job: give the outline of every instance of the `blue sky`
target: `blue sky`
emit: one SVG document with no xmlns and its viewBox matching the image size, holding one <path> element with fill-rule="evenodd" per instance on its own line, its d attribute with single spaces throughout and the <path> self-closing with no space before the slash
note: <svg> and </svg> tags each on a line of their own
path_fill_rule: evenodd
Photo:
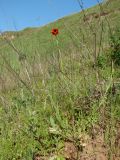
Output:
<svg viewBox="0 0 120 160">
<path fill-rule="evenodd" d="M 80 8 L 78 4 L 77 0 L 0 0 L 0 30 L 2 31 L 21 30 L 27 27 L 33 27 L 42 26 L 55 20 L 60 18 L 80 11 Z M 87 8 L 92 6 L 96 4 L 97 2 L 97 0 L 82 0 L 84 3 L 84 8 Z"/>
</svg>

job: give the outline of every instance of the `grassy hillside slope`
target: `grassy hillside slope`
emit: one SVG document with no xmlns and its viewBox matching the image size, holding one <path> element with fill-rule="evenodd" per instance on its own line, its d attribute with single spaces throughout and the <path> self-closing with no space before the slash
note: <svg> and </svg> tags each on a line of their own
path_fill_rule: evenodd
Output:
<svg viewBox="0 0 120 160">
<path fill-rule="evenodd" d="M 81 160 L 85 159 L 90 160 L 96 159 L 115 160 L 119 160 L 120 155 L 119 151 L 120 147 L 120 63 L 120 0 L 110 0 L 105 3 L 100 4 L 76 14 L 65 17 L 52 23 L 40 28 L 28 28 L 22 31 L 16 32 L 9 32 L 3 33 L 0 37 L 0 146 L 0 159 L 3 160 L 52 160 Z M 55 37 L 50 33 L 52 28 L 59 28 L 59 35 Z"/>
<path fill-rule="evenodd" d="M 17 33 L 10 33 L 15 35 L 15 39 L 13 42 L 15 45 L 20 51 L 28 56 L 32 56 L 35 54 L 35 50 L 36 51 L 43 55 L 52 54 L 55 49 L 56 44 L 54 39 L 51 35 L 50 32 L 51 32 L 51 28 L 57 27 L 58 28 L 60 33 L 58 37 L 59 43 L 59 45 L 63 50 L 67 48 L 72 43 L 73 45 L 73 41 L 80 47 L 79 41 L 83 41 L 83 33 L 85 39 L 87 39 L 89 35 L 89 43 L 91 47 L 93 43 L 92 37 L 93 39 L 93 33 L 94 31 L 97 35 L 97 40 L 99 44 L 99 38 L 101 30 L 101 23 L 103 23 L 103 34 L 105 34 L 104 39 L 105 43 L 107 43 L 106 41 L 108 36 L 107 36 L 109 31 L 108 22 L 106 22 L 106 18 L 108 19 L 111 30 L 115 28 L 117 26 L 119 26 L 119 21 L 120 17 L 119 10 L 120 10 L 119 5 L 119 0 L 115 0 L 117 1 L 111 1 L 111 3 L 107 4 L 108 3 L 104 4 L 100 10 L 100 6 L 96 6 L 92 8 L 86 10 L 85 13 L 83 12 L 70 16 L 64 18 L 40 28 L 35 29 L 31 29 L 29 28 Z M 14 54 L 12 50 L 13 49 L 9 49 L 9 53 L 7 50 L 7 54 L 12 56 Z M 4 55 L 5 53 L 5 49 L 3 49 Z M 77 39 L 76 41 L 75 36 L 76 34 Z M 5 46 L 6 50 L 8 49 Z"/>
</svg>

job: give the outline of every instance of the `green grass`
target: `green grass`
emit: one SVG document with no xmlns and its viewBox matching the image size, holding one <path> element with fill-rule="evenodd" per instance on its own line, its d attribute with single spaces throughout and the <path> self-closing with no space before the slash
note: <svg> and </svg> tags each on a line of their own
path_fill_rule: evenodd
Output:
<svg viewBox="0 0 120 160">
<path fill-rule="evenodd" d="M 78 13 L 64 18 L 40 28 L 29 28 L 19 32 L 9 33 L 8 34 L 14 34 L 15 38 L 12 42 L 12 45 L 6 43 L 6 40 L 0 39 L 1 46 L 0 51 L 1 55 L 0 64 L 0 118 L 0 160 L 32 160 L 34 153 L 39 154 L 42 159 L 50 159 L 50 157 L 57 160 L 63 160 L 67 158 L 65 151 L 66 143 L 69 143 L 75 146 L 78 157 L 68 157 L 68 159 L 72 158 L 79 159 L 82 154 L 89 144 L 89 140 L 95 139 L 97 142 L 97 136 L 96 132 L 101 133 L 104 138 L 104 144 L 106 149 L 107 159 L 113 160 L 114 156 L 117 159 L 119 152 L 119 144 L 117 144 L 119 132 L 120 112 L 120 76 L 119 65 L 116 65 L 116 58 L 119 59 L 119 39 L 120 36 L 116 30 L 119 29 L 120 23 L 119 4 L 119 0 L 114 0 L 109 5 L 105 4 L 102 5 L 102 10 L 110 14 L 95 18 L 95 15 L 100 15 L 100 9 L 98 5 L 89 9 L 85 10 L 87 20 L 84 23 L 83 16 L 83 12 Z M 53 27 L 57 27 L 60 32 L 57 38 L 52 36 L 50 32 Z M 111 45 L 111 34 L 116 40 L 112 47 Z M 114 59 L 112 58 L 111 54 L 114 54 Z M 117 52 L 116 50 L 115 46 L 118 46 Z M 96 154 L 95 152 L 91 154 Z"/>
</svg>

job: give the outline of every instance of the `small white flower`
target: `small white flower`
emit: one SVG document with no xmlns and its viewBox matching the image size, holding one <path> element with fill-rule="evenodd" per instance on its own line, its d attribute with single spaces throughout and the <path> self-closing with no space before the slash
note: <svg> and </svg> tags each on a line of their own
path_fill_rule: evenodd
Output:
<svg viewBox="0 0 120 160">
<path fill-rule="evenodd" d="M 49 127 L 49 132 L 55 134 L 60 134 L 61 132 L 61 130 L 60 130 L 56 127 L 57 128 Z"/>
</svg>

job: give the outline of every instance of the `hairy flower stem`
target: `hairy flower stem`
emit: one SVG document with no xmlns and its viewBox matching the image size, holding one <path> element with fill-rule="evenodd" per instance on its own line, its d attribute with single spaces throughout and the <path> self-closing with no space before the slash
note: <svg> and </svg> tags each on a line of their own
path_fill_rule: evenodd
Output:
<svg viewBox="0 0 120 160">
<path fill-rule="evenodd" d="M 59 42 L 56 35 L 56 40 L 58 51 L 58 56 L 59 68 L 60 71 L 63 72 L 63 66 L 62 59 L 62 55 L 61 51 L 59 47 Z"/>
</svg>

